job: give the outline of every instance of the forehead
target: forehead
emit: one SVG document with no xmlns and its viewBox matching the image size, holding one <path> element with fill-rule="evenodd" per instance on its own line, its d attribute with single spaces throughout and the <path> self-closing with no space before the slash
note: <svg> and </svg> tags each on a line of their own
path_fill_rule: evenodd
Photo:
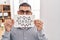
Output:
<svg viewBox="0 0 60 40">
<path fill-rule="evenodd" d="M 20 6 L 19 10 L 25 10 L 23 11 L 27 10 L 31 10 L 31 8 L 27 6 Z"/>
</svg>

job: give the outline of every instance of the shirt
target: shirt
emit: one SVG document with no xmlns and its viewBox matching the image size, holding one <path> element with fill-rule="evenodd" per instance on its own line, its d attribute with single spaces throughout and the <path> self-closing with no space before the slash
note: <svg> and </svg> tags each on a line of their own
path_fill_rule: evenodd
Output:
<svg viewBox="0 0 60 40">
<path fill-rule="evenodd" d="M 11 31 L 9 32 L 5 31 L 4 35 L 2 36 L 2 40 L 47 40 L 47 37 L 46 39 L 45 35 L 42 30 L 39 31 L 38 32 L 36 27 L 22 28 L 18 28 L 12 27 Z"/>
</svg>

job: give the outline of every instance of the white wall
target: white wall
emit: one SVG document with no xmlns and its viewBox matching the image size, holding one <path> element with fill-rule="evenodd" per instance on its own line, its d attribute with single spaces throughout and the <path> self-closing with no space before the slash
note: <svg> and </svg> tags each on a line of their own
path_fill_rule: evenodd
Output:
<svg viewBox="0 0 60 40">
<path fill-rule="evenodd" d="M 32 14 L 35 15 L 35 19 L 40 19 L 40 0 L 27 0 L 27 4 L 28 3 L 31 5 L 32 9 Z M 37 17 L 37 15 L 38 15 L 38 16 Z"/>
<path fill-rule="evenodd" d="M 5 4 L 4 2 L 6 2 L 6 4 L 11 4 L 10 3 L 10 0 L 0 0 L 0 4 Z"/>
<path fill-rule="evenodd" d="M 44 29 L 48 38 L 48 40 L 60 40 L 60 0 L 41 0 L 41 18 L 44 22 Z"/>
</svg>

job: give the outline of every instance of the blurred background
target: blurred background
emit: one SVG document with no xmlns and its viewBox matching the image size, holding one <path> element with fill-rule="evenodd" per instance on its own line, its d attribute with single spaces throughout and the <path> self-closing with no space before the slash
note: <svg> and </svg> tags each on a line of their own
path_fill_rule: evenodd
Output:
<svg viewBox="0 0 60 40">
<path fill-rule="evenodd" d="M 44 30 L 44 31 L 46 35 L 46 36 L 48 39 L 49 40 L 60 40 L 60 30 L 59 32 L 60 28 L 60 0 L 0 0 L 0 26 L 2 26 L 2 28 L 0 28 L 0 35 L 2 35 L 4 30 L 4 24 L 3 26 L 4 19 L 11 18 L 13 18 L 15 14 L 16 15 L 17 15 L 18 7 L 19 9 L 19 4 L 24 3 L 22 2 L 26 2 L 29 3 L 32 7 L 32 11 L 34 16 L 35 14 L 35 19 L 41 19 L 44 23 L 44 28 L 43 26 Z M 1 37 L 0 36 L 0 38 L 1 38 Z"/>
</svg>

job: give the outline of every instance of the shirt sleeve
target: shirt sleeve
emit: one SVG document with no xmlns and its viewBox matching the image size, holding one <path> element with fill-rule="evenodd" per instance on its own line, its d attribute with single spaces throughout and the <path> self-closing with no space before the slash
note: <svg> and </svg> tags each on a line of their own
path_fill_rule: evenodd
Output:
<svg viewBox="0 0 60 40">
<path fill-rule="evenodd" d="M 4 35 L 2 35 L 2 40 L 10 40 L 10 32 L 5 31 Z"/>
<path fill-rule="evenodd" d="M 41 31 L 36 31 L 38 32 L 38 36 L 39 40 L 48 40 L 45 35 L 43 31 L 44 30 L 39 30 Z"/>
</svg>

